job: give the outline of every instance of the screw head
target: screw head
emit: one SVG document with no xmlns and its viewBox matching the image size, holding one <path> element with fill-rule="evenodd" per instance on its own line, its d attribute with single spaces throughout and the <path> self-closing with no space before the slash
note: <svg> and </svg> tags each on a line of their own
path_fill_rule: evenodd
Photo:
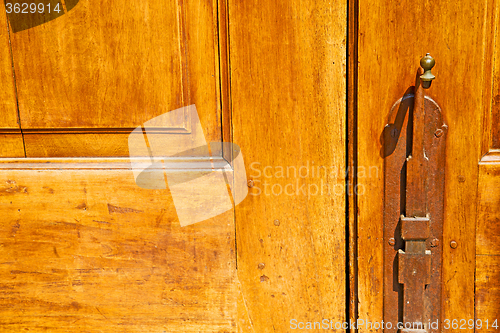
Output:
<svg viewBox="0 0 500 333">
<path fill-rule="evenodd" d="M 390 246 L 394 246 L 396 243 L 395 239 L 394 238 L 390 238 L 388 242 Z"/>
<path fill-rule="evenodd" d="M 280 221 L 276 219 L 275 221 L 274 219 L 274 224 L 275 226 L 279 226 L 280 225 Z"/>
<path fill-rule="evenodd" d="M 434 134 L 435 134 L 435 136 L 439 138 L 440 137 L 444 134 L 444 131 L 441 129 L 437 129 Z"/>
<path fill-rule="evenodd" d="M 456 241 L 452 240 L 450 243 L 450 247 L 454 249 L 456 249 L 458 247 L 458 243 Z"/>
<path fill-rule="evenodd" d="M 249 188 L 255 187 L 254 186 L 254 181 L 252 180 L 248 180 L 247 185 Z"/>
<path fill-rule="evenodd" d="M 437 247 L 439 244 L 439 240 L 436 238 L 434 238 L 431 242 L 431 247 Z"/>
<path fill-rule="evenodd" d="M 263 263 L 259 263 L 258 265 L 258 269 L 262 270 L 263 269 L 265 268 L 265 264 Z"/>
</svg>

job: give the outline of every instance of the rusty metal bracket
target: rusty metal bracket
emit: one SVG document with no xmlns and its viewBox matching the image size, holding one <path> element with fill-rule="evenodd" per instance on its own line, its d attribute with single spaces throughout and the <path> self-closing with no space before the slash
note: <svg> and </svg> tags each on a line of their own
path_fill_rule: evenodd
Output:
<svg viewBox="0 0 500 333">
<path fill-rule="evenodd" d="M 433 329 L 429 323 L 441 319 L 441 290 L 442 242 L 444 211 L 444 177 L 446 134 L 448 128 L 444 122 L 441 110 L 437 103 L 424 94 L 434 77 L 431 72 L 435 60 L 428 54 L 420 61 L 422 68 L 418 68 L 415 86 L 393 105 L 389 118 L 389 124 L 385 127 L 383 137 L 384 177 L 384 305 L 384 322 L 393 324 L 385 326 L 385 332 L 395 332 L 399 330 L 405 333 L 437 333 L 439 329 Z M 398 328 L 397 323 L 403 323 Z"/>
</svg>

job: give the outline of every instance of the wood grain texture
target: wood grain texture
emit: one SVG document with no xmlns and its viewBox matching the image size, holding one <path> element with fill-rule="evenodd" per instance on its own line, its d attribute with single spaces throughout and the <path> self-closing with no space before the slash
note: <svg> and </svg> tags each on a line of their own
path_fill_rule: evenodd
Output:
<svg viewBox="0 0 500 333">
<path fill-rule="evenodd" d="M 169 190 L 145 190 L 137 186 L 130 170 L 4 170 L 0 170 L 0 205 L 3 217 L 0 229 L 0 324 L 3 332 L 38 331 L 65 332 L 236 332 L 236 295 L 233 210 L 204 222 L 181 228 L 176 213 Z"/>
<path fill-rule="evenodd" d="M 0 91 L 0 157 L 25 157 L 23 141 L 18 120 L 16 95 L 14 74 L 12 68 L 12 60 L 9 41 L 9 32 L 4 2 L 0 2 L 0 81 L 2 84 Z"/>
<path fill-rule="evenodd" d="M 500 166 L 500 161 L 495 162 L 481 162 L 479 169 L 478 200 L 478 213 L 476 237 L 476 253 L 479 255 L 500 255 Z M 500 279 L 496 282 L 500 285 Z"/>
<path fill-rule="evenodd" d="M 2 83 L 2 87 L 0 90 L 0 129 L 19 129 L 15 90 L 15 85 L 12 67 L 12 60 L 9 42 L 9 33 L 5 7 L 4 1 L 0 5 L 0 82 Z"/>
<path fill-rule="evenodd" d="M 39 134 L 31 132 L 32 133 L 24 133 L 24 137 L 26 146 L 26 153 L 28 157 L 72 157 L 91 156 L 96 157 L 119 156 L 129 156 L 128 138 L 129 133 L 118 132 L 116 133 L 94 133 L 90 132 L 86 134 Z"/>
<path fill-rule="evenodd" d="M 15 157 L 21 158 L 26 156 L 24 153 L 23 138 L 20 130 L 8 130 L 7 133 L 2 133 L 0 130 L 0 157 L 4 158 Z"/>
<path fill-rule="evenodd" d="M 493 33 L 494 41 L 493 48 L 494 52 L 493 57 L 493 64 L 491 74 L 492 83 L 491 86 L 491 111 L 486 113 L 486 124 L 484 134 L 489 140 L 485 140 L 488 144 L 487 148 L 500 149 L 500 5 L 497 0 L 494 3 L 494 16 Z"/>
<path fill-rule="evenodd" d="M 221 137 L 217 17 L 217 1 L 200 2 L 176 0 L 162 1 L 136 1 L 125 3 L 120 0 L 101 2 L 92 0 L 79 2 L 73 9 L 64 15 L 44 24 L 11 35 L 22 128 L 28 130 L 45 129 L 72 129 L 134 128 L 154 117 L 183 106 L 196 104 L 207 141 L 220 141 Z M 27 141 L 29 156 L 69 156 L 58 151 L 62 139 L 33 132 Z M 82 143 L 73 147 L 72 156 L 111 154 L 115 148 L 92 151 L 88 146 L 112 143 L 121 147 L 127 146 L 116 142 L 126 138 L 119 135 L 113 140 L 97 131 L 91 136 L 82 136 L 77 139 Z M 115 153 L 121 155 L 124 149 L 116 149 Z"/>
<path fill-rule="evenodd" d="M 482 320 L 482 327 L 477 329 L 476 332 L 498 332 L 498 327 L 500 327 L 500 256 L 496 255 L 479 255 L 476 259 L 476 320 Z M 496 320 L 497 327 L 492 327 Z M 488 324 L 487 326 L 486 320 L 488 320 Z"/>
<path fill-rule="evenodd" d="M 247 168 L 247 175 L 254 183 L 247 198 L 236 207 L 238 270 L 243 296 L 241 303 L 245 304 L 249 319 L 250 327 L 245 326 L 245 332 L 291 332 L 291 319 L 302 322 L 323 320 L 344 321 L 346 316 L 345 186 L 346 116 L 346 1 L 286 1 L 268 2 L 229 0 L 229 14 L 232 121 L 234 141 L 241 148 Z M 325 167 L 327 172 L 318 173 L 318 167 Z"/>
<path fill-rule="evenodd" d="M 478 194 L 478 213 L 476 227 L 476 237 L 475 306 L 475 319 L 483 321 L 483 326 L 475 331 L 480 332 L 495 332 L 497 328 L 491 327 L 491 323 L 500 324 L 500 193 L 500 72 L 500 52 L 499 48 L 500 38 L 500 5 L 499 1 L 494 1 L 493 6 L 492 42 L 493 48 L 492 67 L 488 68 L 486 74 L 490 74 L 490 84 L 485 84 L 487 96 L 489 100 L 484 117 L 484 125 L 482 151 L 483 156 L 479 165 Z M 490 323 L 490 327 L 486 327 L 486 323 Z"/>
<path fill-rule="evenodd" d="M 382 144 L 381 138 L 392 104 L 404 95 L 405 91 L 413 85 L 420 58 L 428 52 L 437 60 L 433 71 L 437 78 L 427 93 L 441 106 L 449 129 L 447 141 L 445 204 L 444 245 L 455 239 L 459 245 L 455 250 L 445 245 L 443 261 L 443 318 L 470 319 L 474 317 L 474 296 L 476 193 L 478 174 L 477 164 L 481 155 L 481 144 L 483 113 L 489 101 L 486 90 L 491 63 L 492 49 L 492 1 L 462 1 L 459 5 L 444 0 L 432 1 L 381 1 L 359 0 L 358 83 L 358 165 L 383 170 Z M 357 181 L 364 186 L 366 195 L 361 195 L 358 200 L 359 214 L 358 226 L 359 312 L 360 318 L 374 322 L 381 322 L 383 313 L 382 299 L 383 295 L 383 247 L 389 245 L 383 243 L 383 178 L 380 172 L 378 177 L 367 177 Z M 377 330 L 364 329 L 360 332 Z"/>
<path fill-rule="evenodd" d="M 500 213 L 500 152 L 491 151 L 487 157 L 483 158 L 479 166 L 478 203 L 478 213 L 476 239 L 476 292 L 476 319 L 487 320 L 491 323 L 495 320 L 500 324 Z M 497 329 L 490 327 L 483 327 L 477 332 L 495 332 Z"/>
</svg>

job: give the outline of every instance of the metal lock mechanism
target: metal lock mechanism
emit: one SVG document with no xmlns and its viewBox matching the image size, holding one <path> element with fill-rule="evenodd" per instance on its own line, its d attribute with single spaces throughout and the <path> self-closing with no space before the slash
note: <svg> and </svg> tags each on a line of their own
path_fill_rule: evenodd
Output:
<svg viewBox="0 0 500 333">
<path fill-rule="evenodd" d="M 428 89 L 435 78 L 431 71 L 436 61 L 428 54 L 420 60 L 422 68 L 418 68 L 415 87 L 394 104 L 391 111 L 389 122 L 384 131 L 384 146 L 383 150 L 385 186 L 384 195 L 384 240 L 387 245 L 384 251 L 384 321 L 393 324 L 390 328 L 386 326 L 384 331 L 391 332 L 401 331 L 407 333 L 436 333 L 440 329 L 431 327 L 430 323 L 441 319 L 441 288 L 442 242 L 444 212 L 444 173 L 446 134 L 447 127 L 444 123 L 441 110 L 437 103 L 425 94 L 424 89 Z M 436 136 L 437 131 L 442 131 L 442 135 Z"/>
</svg>

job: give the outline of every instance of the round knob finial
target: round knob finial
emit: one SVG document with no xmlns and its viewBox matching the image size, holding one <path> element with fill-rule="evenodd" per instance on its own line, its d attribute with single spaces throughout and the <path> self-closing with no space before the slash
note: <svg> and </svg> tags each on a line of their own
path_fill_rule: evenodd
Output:
<svg viewBox="0 0 500 333">
<path fill-rule="evenodd" d="M 431 70 L 435 65 L 435 60 L 430 55 L 430 53 L 428 53 L 420 60 L 420 64 L 424 71 Z"/>
<path fill-rule="evenodd" d="M 429 53 L 428 53 L 420 60 L 420 64 L 423 69 L 424 69 L 424 73 L 420 77 L 422 81 L 422 85 L 424 89 L 428 89 L 430 87 L 431 83 L 435 78 L 436 77 L 432 74 L 431 69 L 435 66 L 435 62 L 434 58 L 431 57 Z"/>
</svg>

